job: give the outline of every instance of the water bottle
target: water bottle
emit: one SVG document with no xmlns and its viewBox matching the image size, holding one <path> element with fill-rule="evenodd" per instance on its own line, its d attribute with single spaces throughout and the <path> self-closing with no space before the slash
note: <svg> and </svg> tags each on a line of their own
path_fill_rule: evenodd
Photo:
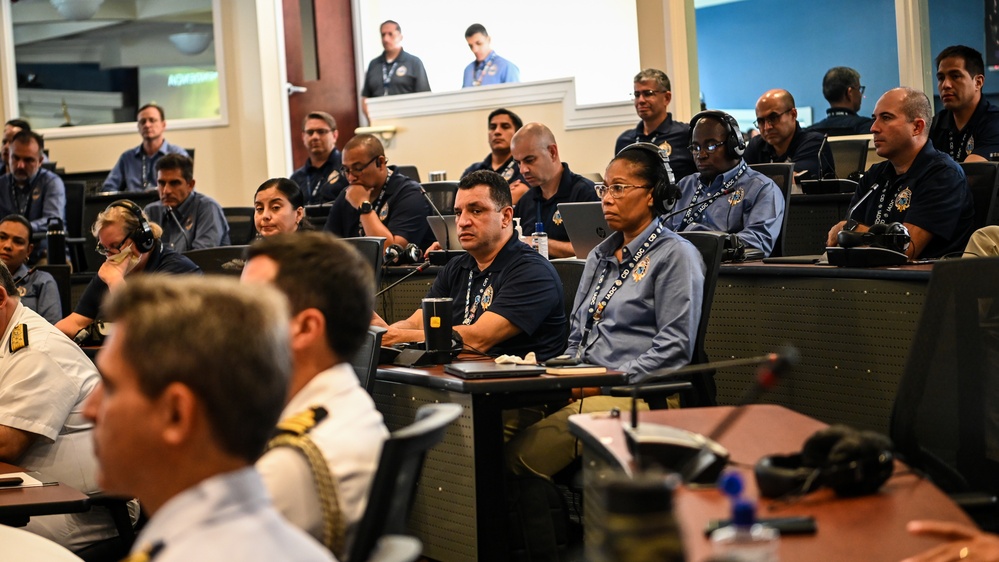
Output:
<svg viewBox="0 0 999 562">
<path fill-rule="evenodd" d="M 549 257 L 548 246 L 548 238 L 547 233 L 544 232 L 544 226 L 542 222 L 538 222 L 535 226 L 535 230 L 531 237 L 532 241 L 532 247 L 546 259 Z"/>
<path fill-rule="evenodd" d="M 734 472 L 722 477 L 721 488 L 732 500 L 732 521 L 730 525 L 715 530 L 710 537 L 714 557 L 729 562 L 778 562 L 780 541 L 777 529 L 756 523 L 756 508 L 753 502 L 738 497 L 742 490 L 742 479 Z"/>
<path fill-rule="evenodd" d="M 61 219 L 57 217 L 53 217 L 48 220 L 46 240 L 47 238 L 48 263 L 54 265 L 62 265 L 66 264 L 66 233 Z"/>
</svg>

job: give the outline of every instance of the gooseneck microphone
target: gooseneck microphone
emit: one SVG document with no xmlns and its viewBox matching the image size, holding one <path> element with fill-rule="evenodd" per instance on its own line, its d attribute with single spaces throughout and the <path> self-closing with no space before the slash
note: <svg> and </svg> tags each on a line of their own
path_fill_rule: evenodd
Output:
<svg viewBox="0 0 999 562">
<path fill-rule="evenodd" d="M 854 211 L 875 191 L 880 187 L 879 183 L 875 182 L 870 187 L 858 200 L 855 204 L 849 207 L 845 217 L 846 224 L 844 226 L 844 230 L 852 231 L 856 229 L 859 223 L 852 218 Z"/>
<path fill-rule="evenodd" d="M 823 166 L 822 155 L 823 151 L 826 146 L 829 135 L 823 134 L 823 139 L 820 145 L 817 157 L 819 170 L 817 171 L 816 178 L 819 179 L 826 179 Z"/>
<path fill-rule="evenodd" d="M 182 225 L 177 216 L 173 208 L 164 204 L 165 212 L 172 220 L 175 223 L 187 242 L 188 249 L 191 249 L 192 242 L 189 234 Z"/>
<path fill-rule="evenodd" d="M 413 276 L 427 269 L 432 263 L 428 260 L 421 263 L 411 271 L 380 291 L 376 293 L 375 298 L 376 298 Z"/>
</svg>

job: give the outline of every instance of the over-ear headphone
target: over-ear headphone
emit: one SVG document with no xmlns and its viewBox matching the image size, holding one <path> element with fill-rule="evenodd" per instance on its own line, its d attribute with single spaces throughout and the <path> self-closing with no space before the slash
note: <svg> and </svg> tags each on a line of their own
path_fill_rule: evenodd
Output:
<svg viewBox="0 0 999 562">
<path fill-rule="evenodd" d="M 414 243 L 410 243 L 404 248 L 397 244 L 393 244 L 385 251 L 384 260 L 384 266 L 401 265 L 423 263 L 423 254 L 421 249 Z"/>
<path fill-rule="evenodd" d="M 658 158 L 662 165 L 661 171 L 657 175 L 657 183 L 652 187 L 653 205 L 654 212 L 659 215 L 664 215 L 670 212 L 682 194 L 676 184 L 673 172 L 669 164 L 669 157 L 666 151 L 653 143 L 639 142 L 626 146 L 617 153 L 618 157 L 627 150 L 638 149 L 653 153 Z"/>
<path fill-rule="evenodd" d="M 122 199 L 112 203 L 107 207 L 106 211 L 116 207 L 124 208 L 138 221 L 138 227 L 128 235 L 141 253 L 146 253 L 152 250 L 155 244 L 155 239 L 153 232 L 140 207 L 132 201 L 127 199 Z"/>
<path fill-rule="evenodd" d="M 837 244 L 843 248 L 850 248 L 860 246 L 870 246 L 884 248 L 905 254 L 909 246 L 911 238 L 907 229 L 904 225 L 898 222 L 892 223 L 879 223 L 872 225 L 867 232 L 863 232 L 844 230 L 839 232 L 837 236 Z"/>
<path fill-rule="evenodd" d="M 735 118 L 724 112 L 716 110 L 708 110 L 697 113 L 692 119 L 689 124 L 690 128 L 690 138 L 692 142 L 693 130 L 698 120 L 705 117 L 714 119 L 720 122 L 726 130 L 727 136 L 725 140 L 726 153 L 729 158 L 736 159 L 741 158 L 744 153 L 746 148 L 746 144 L 742 136 L 738 123 Z"/>
<path fill-rule="evenodd" d="M 790 494 L 805 494 L 823 486 L 831 487 L 839 496 L 855 496 L 875 493 L 892 474 L 894 467 L 894 457 L 890 440 L 883 435 L 869 431 L 859 431 L 844 425 L 834 425 L 813 434 L 805 443 L 801 452 L 790 455 L 774 455 L 761 458 L 757 463 L 754 470 L 759 491 L 765 497 L 775 498 Z"/>
</svg>

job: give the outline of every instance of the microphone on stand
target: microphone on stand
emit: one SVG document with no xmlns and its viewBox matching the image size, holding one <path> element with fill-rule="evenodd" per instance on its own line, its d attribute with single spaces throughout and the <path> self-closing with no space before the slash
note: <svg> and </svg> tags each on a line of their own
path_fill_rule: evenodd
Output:
<svg viewBox="0 0 999 562">
<path fill-rule="evenodd" d="M 854 205 L 850 206 L 844 220 L 846 221 L 844 228 L 844 230 L 851 231 L 855 230 L 859 223 L 852 218 L 853 213 L 866 199 L 869 196 L 880 187 L 879 183 L 875 182 L 870 187 L 860 198 Z"/>
<path fill-rule="evenodd" d="M 829 135 L 823 134 L 823 139 L 820 145 L 817 157 L 819 170 L 815 177 L 818 179 L 826 179 L 826 175 L 823 171 L 823 166 L 822 155 L 823 151 L 826 146 Z"/>
<path fill-rule="evenodd" d="M 187 242 L 188 249 L 193 249 L 191 248 L 192 242 L 189 233 L 185 229 L 179 220 L 175 212 L 172 207 L 164 205 L 165 212 L 172 220 L 175 223 Z"/>
<path fill-rule="evenodd" d="M 431 264 L 430 259 L 421 263 L 411 271 L 380 291 L 376 293 L 375 298 L 380 296 L 409 278 L 427 269 Z"/>
</svg>

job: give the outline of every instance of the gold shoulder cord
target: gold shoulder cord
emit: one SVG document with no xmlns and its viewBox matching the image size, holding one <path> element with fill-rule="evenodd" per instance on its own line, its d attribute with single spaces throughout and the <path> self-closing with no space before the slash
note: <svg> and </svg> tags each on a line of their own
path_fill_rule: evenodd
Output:
<svg viewBox="0 0 999 562">
<path fill-rule="evenodd" d="M 267 446 L 268 450 L 282 446 L 297 449 L 304 455 L 309 463 L 320 500 L 323 517 L 323 543 L 338 558 L 344 557 L 345 526 L 340 509 L 338 488 L 327 463 L 320 450 L 307 434 L 316 425 L 326 417 L 327 413 L 323 407 L 314 407 L 281 421 L 277 426 L 278 434 L 270 440 Z"/>
</svg>

